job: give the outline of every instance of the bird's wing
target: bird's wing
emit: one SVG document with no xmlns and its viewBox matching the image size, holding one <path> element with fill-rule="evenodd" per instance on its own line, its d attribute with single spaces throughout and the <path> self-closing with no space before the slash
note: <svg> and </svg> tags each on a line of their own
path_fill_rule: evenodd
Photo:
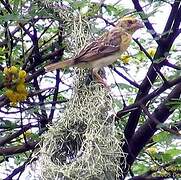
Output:
<svg viewBox="0 0 181 180">
<path fill-rule="evenodd" d="M 113 31 L 106 33 L 101 37 L 95 41 L 94 41 L 80 51 L 80 53 L 74 58 L 75 64 L 77 64 L 83 62 L 87 62 L 91 61 L 98 60 L 103 57 L 109 56 L 111 54 L 120 50 L 121 40 L 121 34 L 119 29 L 119 31 L 115 29 Z"/>
</svg>

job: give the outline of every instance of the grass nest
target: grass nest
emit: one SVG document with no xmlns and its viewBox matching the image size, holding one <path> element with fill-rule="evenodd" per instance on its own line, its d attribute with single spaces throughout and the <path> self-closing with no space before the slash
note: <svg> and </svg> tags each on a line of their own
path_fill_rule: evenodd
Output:
<svg viewBox="0 0 181 180">
<path fill-rule="evenodd" d="M 67 104 L 64 112 L 60 119 L 53 125 L 49 127 L 48 132 L 43 137 L 40 150 L 41 178 L 45 180 L 55 179 L 97 180 L 114 180 L 121 176 L 122 172 L 120 165 L 121 163 L 125 164 L 126 155 L 122 150 L 122 146 L 124 142 L 123 134 L 119 128 L 115 126 L 114 116 L 111 115 L 112 107 L 112 98 L 108 90 L 100 84 L 89 80 L 86 70 L 78 70 L 76 73 L 73 92 L 70 100 Z"/>
</svg>

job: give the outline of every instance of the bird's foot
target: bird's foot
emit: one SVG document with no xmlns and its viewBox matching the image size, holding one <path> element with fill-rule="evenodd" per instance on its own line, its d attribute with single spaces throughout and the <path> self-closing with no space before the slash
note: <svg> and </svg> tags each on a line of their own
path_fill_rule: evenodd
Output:
<svg viewBox="0 0 181 180">
<path fill-rule="evenodd" d="M 109 85 L 108 86 L 107 82 L 102 79 L 101 78 L 101 82 L 100 80 L 96 81 L 101 84 L 106 90 L 111 91 L 111 89 Z"/>
</svg>

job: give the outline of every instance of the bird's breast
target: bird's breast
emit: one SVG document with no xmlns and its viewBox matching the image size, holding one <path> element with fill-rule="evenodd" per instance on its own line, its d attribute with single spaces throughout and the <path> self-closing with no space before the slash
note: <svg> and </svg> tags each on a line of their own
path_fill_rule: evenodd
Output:
<svg viewBox="0 0 181 180">
<path fill-rule="evenodd" d="M 92 61 L 91 63 L 91 67 L 94 68 L 101 68 L 109 65 L 113 63 L 119 58 L 120 54 L 119 50 L 118 52 L 114 53 L 111 55 L 104 57 L 101 58 L 97 60 Z"/>
<path fill-rule="evenodd" d="M 127 33 L 124 33 L 121 38 L 120 51 L 122 52 L 126 51 L 130 44 L 132 39 L 131 35 Z"/>
</svg>

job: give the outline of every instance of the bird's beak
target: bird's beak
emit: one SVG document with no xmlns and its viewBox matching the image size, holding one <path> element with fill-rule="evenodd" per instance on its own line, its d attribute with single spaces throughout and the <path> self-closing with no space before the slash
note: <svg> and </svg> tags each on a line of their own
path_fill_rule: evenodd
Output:
<svg viewBox="0 0 181 180">
<path fill-rule="evenodd" d="M 144 26 L 142 22 L 140 21 L 138 21 L 137 24 L 137 29 L 143 28 Z"/>
</svg>

